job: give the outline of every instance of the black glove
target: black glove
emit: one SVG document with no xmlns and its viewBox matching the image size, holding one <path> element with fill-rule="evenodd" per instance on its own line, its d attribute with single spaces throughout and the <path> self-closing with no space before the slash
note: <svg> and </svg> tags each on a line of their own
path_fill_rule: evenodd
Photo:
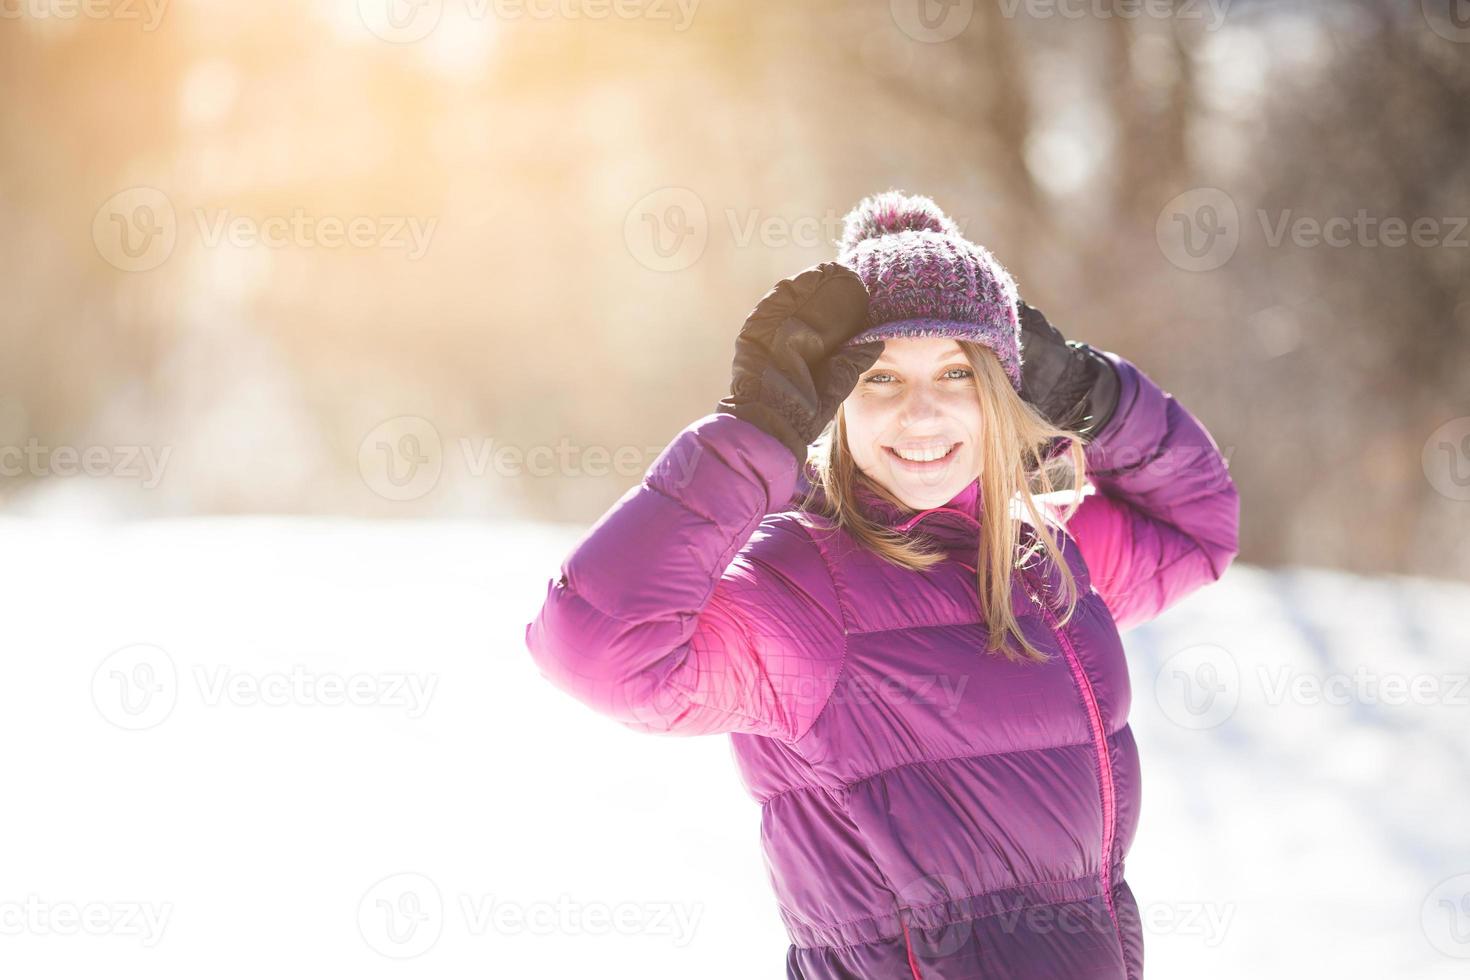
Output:
<svg viewBox="0 0 1470 980">
<path fill-rule="evenodd" d="M 807 269 L 776 284 L 750 313 L 736 340 L 731 393 L 718 403 L 716 411 L 734 414 L 781 440 L 792 452 L 800 466 L 806 462 L 808 448 L 835 415 L 839 405 L 855 387 L 857 377 L 877 360 L 885 346 L 881 340 L 842 349 L 842 345 L 867 326 L 868 296 L 864 284 L 855 272 L 835 262 L 826 262 Z"/>
<path fill-rule="evenodd" d="M 1106 425 L 1116 410 L 1120 389 L 1116 369 L 1091 346 L 1077 341 L 1067 341 L 1042 313 L 1022 301 L 1018 306 L 1022 330 L 1022 397 L 1035 406 L 1053 424 L 1085 436 L 1094 435 Z"/>
</svg>

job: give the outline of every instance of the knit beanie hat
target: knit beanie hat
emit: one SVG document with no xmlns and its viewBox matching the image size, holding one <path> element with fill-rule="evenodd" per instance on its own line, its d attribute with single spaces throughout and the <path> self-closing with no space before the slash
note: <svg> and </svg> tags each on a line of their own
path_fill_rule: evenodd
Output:
<svg viewBox="0 0 1470 980">
<path fill-rule="evenodd" d="M 928 197 L 891 190 L 862 199 L 847 215 L 837 261 L 857 272 L 869 292 L 868 327 L 844 346 L 897 337 L 951 337 L 976 342 L 993 350 L 1018 394 L 1022 387 L 1020 330 L 1017 287 L 1011 276 L 988 250 L 963 238 L 954 222 Z"/>
</svg>

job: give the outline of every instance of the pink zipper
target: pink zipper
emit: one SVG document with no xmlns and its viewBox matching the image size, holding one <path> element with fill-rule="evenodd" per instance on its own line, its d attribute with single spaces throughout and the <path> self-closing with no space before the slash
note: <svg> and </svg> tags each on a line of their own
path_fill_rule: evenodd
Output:
<svg viewBox="0 0 1470 980">
<path fill-rule="evenodd" d="M 901 912 L 900 914 L 900 921 L 903 932 L 904 940 L 908 963 L 914 980 L 922 980 L 922 979 L 914 954 L 909 935 L 907 923 Z"/>
<path fill-rule="evenodd" d="M 1103 849 L 1100 879 L 1110 917 L 1121 942 L 1121 932 L 1113 899 L 1111 877 L 1112 853 L 1115 828 L 1115 790 L 1103 719 L 1094 690 L 1070 640 L 1060 627 L 1051 609 L 1036 594 L 1028 592 L 1031 599 L 1039 608 L 1066 655 L 1075 681 L 1086 705 L 1099 765 L 1103 815 Z"/>
<path fill-rule="evenodd" d="M 1028 589 L 1028 597 L 1039 609 L 1066 656 L 1074 679 L 1087 709 L 1092 738 L 1098 759 L 1103 820 L 1102 858 L 1099 878 L 1109 914 L 1121 947 L 1122 937 L 1113 897 L 1111 873 L 1116 811 L 1115 789 L 1105 726 L 1093 687 L 1068 636 L 1061 628 L 1051 608 L 1035 593 Z M 938 511 L 958 514 L 979 525 L 977 517 L 954 508 L 938 507 L 918 513 L 898 526 L 900 530 L 907 531 L 922 518 Z M 907 926 L 901 917 L 910 967 L 916 980 L 921 980 L 909 940 Z M 962 566 L 975 572 L 975 567 L 961 561 Z"/>
</svg>

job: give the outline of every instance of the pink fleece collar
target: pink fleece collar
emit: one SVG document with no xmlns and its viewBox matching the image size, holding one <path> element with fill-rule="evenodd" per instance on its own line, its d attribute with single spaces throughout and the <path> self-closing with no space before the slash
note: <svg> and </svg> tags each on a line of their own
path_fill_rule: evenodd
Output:
<svg viewBox="0 0 1470 980">
<path fill-rule="evenodd" d="M 865 508 L 884 523 L 900 531 L 906 531 L 928 516 L 940 513 L 952 513 L 957 514 L 979 527 L 981 495 L 978 476 L 943 505 L 920 510 L 901 520 L 902 512 L 895 510 L 892 505 L 869 492 L 860 491 Z"/>
</svg>

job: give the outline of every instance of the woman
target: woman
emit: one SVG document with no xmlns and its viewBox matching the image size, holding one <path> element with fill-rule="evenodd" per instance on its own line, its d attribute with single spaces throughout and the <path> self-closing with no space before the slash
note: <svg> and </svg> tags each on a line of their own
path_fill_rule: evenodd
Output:
<svg viewBox="0 0 1470 980">
<path fill-rule="evenodd" d="M 745 785 L 761 804 L 763 853 L 791 941 L 785 965 L 789 978 L 1139 978 L 1143 931 L 1122 867 L 1139 818 L 1138 755 L 1126 720 L 1131 696 L 1119 631 L 1145 621 L 1222 573 L 1237 552 L 1238 498 L 1216 444 L 1196 419 L 1126 359 L 1066 340 L 1019 299 L 1012 279 L 985 249 L 967 241 L 930 199 L 890 192 L 863 201 L 847 218 L 840 257 L 778 284 L 756 307 L 737 338 L 732 390 L 713 413 L 689 425 L 571 552 L 526 638 L 546 678 L 635 730 L 684 735 L 729 732 Z M 1058 501 L 1066 480 L 1094 491 Z"/>
</svg>

